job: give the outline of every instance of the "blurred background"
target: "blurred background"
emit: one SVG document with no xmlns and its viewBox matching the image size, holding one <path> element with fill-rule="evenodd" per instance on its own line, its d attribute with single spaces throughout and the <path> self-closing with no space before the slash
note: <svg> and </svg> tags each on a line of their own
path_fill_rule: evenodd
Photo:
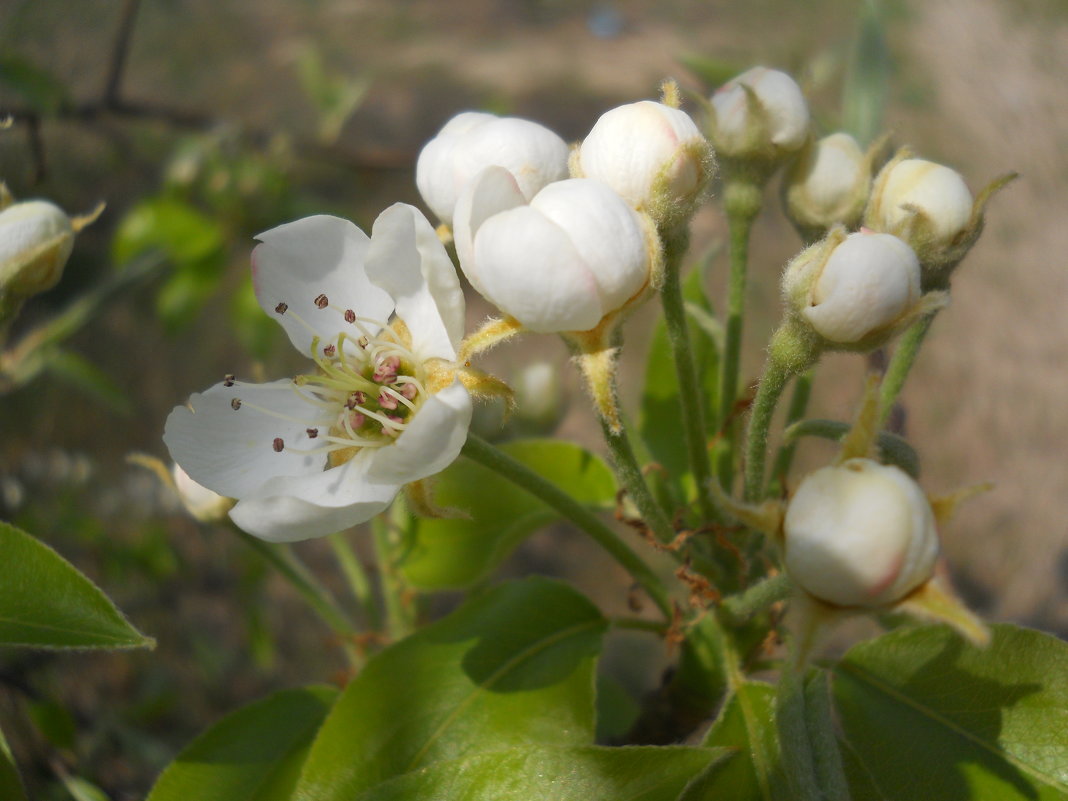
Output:
<svg viewBox="0 0 1068 801">
<path fill-rule="evenodd" d="M 1068 635 L 1068 369 L 1068 264 L 1068 89 L 1068 6 L 1060 0 L 851 1 L 533 0 L 4 0 L 0 5 L 0 112 L 14 115 L 14 127 L 0 133 L 0 175 L 17 198 L 47 197 L 75 215 L 106 201 L 105 214 L 79 237 L 61 284 L 27 304 L 7 344 L 50 325 L 49 360 L 25 364 L 0 392 L 0 516 L 41 537 L 97 580 L 140 629 L 160 640 L 157 652 L 113 655 L 0 653 L 0 719 L 39 798 L 68 798 L 53 778 L 74 767 L 117 799 L 139 798 L 174 751 L 220 714 L 275 687 L 328 678 L 343 667 L 335 646 L 266 567 L 224 531 L 197 526 L 152 474 L 125 461 L 131 451 L 166 457 L 160 438 L 168 410 L 228 373 L 290 375 L 301 360 L 254 303 L 246 274 L 253 234 L 306 213 L 339 213 L 367 230 L 380 209 L 398 200 L 421 205 L 412 178 L 418 150 L 450 116 L 469 107 L 533 118 L 575 142 L 612 106 L 656 95 L 665 76 L 701 94 L 755 63 L 786 69 L 807 89 L 820 135 L 840 126 L 844 82 L 860 46 L 881 77 L 868 86 L 895 141 L 960 171 L 974 190 L 1012 169 L 1023 176 L 992 201 L 983 236 L 954 279 L 952 306 L 939 316 L 904 393 L 907 433 L 923 459 L 923 486 L 937 493 L 988 480 L 997 487 L 969 503 L 943 536 L 956 581 L 971 604 L 985 615 Z M 757 379 L 764 345 L 779 316 L 777 278 L 801 242 L 779 210 L 775 185 L 754 233 L 744 375 Z M 583 547 L 559 530 L 526 542 L 506 568 L 568 574 L 606 606 L 625 608 L 625 580 L 595 559 L 583 574 Z M 557 433 L 597 447 L 596 426 L 558 340 L 531 336 L 492 355 L 486 366 L 506 379 L 519 361 L 548 360 L 563 372 L 570 405 Z M 848 420 L 859 397 L 864 363 L 856 357 L 834 356 L 820 365 L 811 415 Z M 623 382 L 625 402 L 634 407 L 654 310 L 646 308 L 628 326 Z M 714 202 L 694 220 L 694 259 L 725 236 L 724 218 Z M 710 297 L 721 298 L 727 266 L 722 256 L 711 266 Z M 816 465 L 832 451 L 806 441 L 800 463 Z M 318 543 L 298 551 L 314 566 L 329 559 Z M 469 315 L 473 326 L 491 311 L 471 293 Z"/>
</svg>

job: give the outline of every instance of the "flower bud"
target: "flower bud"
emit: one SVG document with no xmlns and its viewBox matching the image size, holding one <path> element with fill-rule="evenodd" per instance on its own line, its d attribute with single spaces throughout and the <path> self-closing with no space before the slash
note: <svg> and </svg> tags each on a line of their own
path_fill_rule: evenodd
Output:
<svg viewBox="0 0 1068 801">
<path fill-rule="evenodd" d="M 176 462 L 172 468 L 172 476 L 174 487 L 183 506 L 190 515 L 200 522 L 210 523 L 224 520 L 235 503 L 233 499 L 224 497 L 196 482 Z"/>
<path fill-rule="evenodd" d="M 607 185 L 594 179 L 570 179 L 549 184 L 527 203 L 515 177 L 502 167 L 489 167 L 471 183 L 457 202 L 454 234 L 461 267 L 473 286 L 487 299 L 531 331 L 546 333 L 594 330 L 605 317 L 630 304 L 648 286 L 658 244 L 650 224 Z"/>
<path fill-rule="evenodd" d="M 872 229 L 898 234 L 922 247 L 946 248 L 967 228 L 972 215 L 973 197 L 960 174 L 945 166 L 921 159 L 905 159 L 891 162 L 880 172 L 871 198 L 867 223 Z"/>
<path fill-rule="evenodd" d="M 547 184 L 568 177 L 568 148 L 564 140 L 547 128 L 531 121 L 510 117 L 501 118 L 491 114 L 478 112 L 464 112 L 452 118 L 421 151 L 416 165 L 416 185 L 428 208 L 446 225 L 452 224 L 457 199 L 466 185 L 485 168 L 491 166 L 502 166 L 513 175 L 525 199 L 530 199 Z"/>
<path fill-rule="evenodd" d="M 711 98 L 710 140 L 721 157 L 738 160 L 778 161 L 801 147 L 807 138 L 809 129 L 809 113 L 807 104 L 797 83 L 787 73 L 762 67 L 754 67 L 733 79 L 716 91 Z"/>
<path fill-rule="evenodd" d="M 938 538 L 932 507 L 917 483 L 899 468 L 856 457 L 839 465 L 821 468 L 804 479 L 787 506 L 784 522 L 785 563 L 787 572 L 800 587 L 815 598 L 838 606 L 871 608 L 894 604 L 931 578 L 938 552 Z"/>
<path fill-rule="evenodd" d="M 661 103 L 646 100 L 613 108 L 600 117 L 578 151 L 578 171 L 585 177 L 597 179 L 607 184 L 636 209 L 649 213 L 657 222 L 689 216 L 701 192 L 711 177 L 713 166 L 711 147 L 686 112 Z"/>
<path fill-rule="evenodd" d="M 533 435 L 548 435 L 553 431 L 562 418 L 566 406 L 559 370 L 556 366 L 546 361 L 537 361 L 524 366 L 515 373 L 512 384 L 515 391 L 516 405 L 515 417 L 518 429 Z"/>
<path fill-rule="evenodd" d="M 786 174 L 783 184 L 783 198 L 786 214 L 806 239 L 822 234 L 836 223 L 852 229 L 859 223 L 867 202 L 871 186 L 871 159 L 865 155 L 853 137 L 846 133 L 835 133 L 806 146 Z"/>
<path fill-rule="evenodd" d="M 846 236 L 839 227 L 825 239 L 803 251 L 788 265 L 783 280 L 783 289 L 789 306 L 821 337 L 832 345 L 877 345 L 870 340 L 882 335 L 888 336 L 913 312 L 921 298 L 919 262 L 910 247 L 895 236 L 864 231 Z"/>
<path fill-rule="evenodd" d="M 15 203 L 0 212 L 0 298 L 5 297 L 18 301 L 51 288 L 58 282 L 73 246 L 75 230 L 70 219 L 60 208 L 48 201 L 38 200 Z"/>
</svg>

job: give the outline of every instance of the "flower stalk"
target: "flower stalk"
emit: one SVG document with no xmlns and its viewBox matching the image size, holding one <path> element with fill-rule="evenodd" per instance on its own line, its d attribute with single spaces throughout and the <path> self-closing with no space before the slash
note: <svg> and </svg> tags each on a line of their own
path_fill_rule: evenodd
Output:
<svg viewBox="0 0 1068 801">
<path fill-rule="evenodd" d="M 661 580 L 639 556 L 614 532 L 592 512 L 562 489 L 476 435 L 470 432 L 462 451 L 463 455 L 496 472 L 551 507 L 589 536 L 626 570 L 645 591 L 665 617 L 670 620 L 672 612 L 671 601 Z M 606 428 L 606 437 L 610 440 L 618 438 Z M 638 478 L 644 488 L 644 481 L 638 471 Z M 631 452 L 630 462 L 637 469 Z M 656 507 L 661 518 L 664 514 Z M 629 442 L 626 446 L 629 453 Z"/>
<path fill-rule="evenodd" d="M 899 395 L 937 313 L 937 310 L 922 317 L 911 325 L 901 337 L 888 366 L 881 386 L 880 397 L 880 427 L 885 424 Z"/>
</svg>

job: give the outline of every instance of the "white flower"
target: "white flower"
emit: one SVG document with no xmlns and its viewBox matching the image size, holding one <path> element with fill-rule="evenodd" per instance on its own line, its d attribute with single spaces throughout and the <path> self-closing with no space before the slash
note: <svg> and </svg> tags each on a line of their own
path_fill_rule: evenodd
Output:
<svg viewBox="0 0 1068 801">
<path fill-rule="evenodd" d="M 921 298 L 920 267 L 916 255 L 906 243 L 891 235 L 861 231 L 836 242 L 833 238 L 804 251 L 788 266 L 784 280 L 785 293 L 796 304 L 801 315 L 821 336 L 833 343 L 850 344 L 858 342 L 871 334 L 890 329 L 915 307 Z"/>
<path fill-rule="evenodd" d="M 175 490 L 182 505 L 191 516 L 200 522 L 216 522 L 224 519 L 234 504 L 233 499 L 224 497 L 194 481 L 176 462 L 172 467 L 171 473 Z"/>
<path fill-rule="evenodd" d="M 714 115 L 712 141 L 717 151 L 729 156 L 744 156 L 767 147 L 786 152 L 798 150 L 808 136 L 809 114 L 807 104 L 797 83 L 787 73 L 758 66 L 748 70 L 719 88 L 710 98 Z M 751 90 L 762 113 L 763 119 L 755 119 L 746 86 Z"/>
<path fill-rule="evenodd" d="M 784 521 L 785 563 L 788 574 L 809 594 L 824 601 L 847 607 L 876 607 L 896 603 L 931 577 L 938 552 L 938 537 L 931 505 L 915 481 L 897 467 L 884 465 L 868 459 L 852 458 L 839 465 L 819 469 L 803 480 L 788 505 Z"/>
<path fill-rule="evenodd" d="M 579 164 L 584 177 L 597 179 L 606 183 L 637 209 L 647 211 L 656 217 L 678 205 L 690 206 L 708 181 L 711 162 L 710 146 L 686 112 L 660 103 L 646 100 L 617 107 L 601 115 L 579 149 Z"/>
<path fill-rule="evenodd" d="M 264 232 L 253 254 L 253 280 L 259 304 L 278 319 L 296 348 L 315 360 L 314 372 L 262 385 L 237 382 L 232 376 L 171 412 L 163 437 L 175 461 L 198 483 L 238 501 L 230 516 L 242 529 L 269 541 L 295 541 L 341 530 L 368 519 L 388 507 L 402 485 L 439 472 L 456 458 L 465 440 L 471 415 L 471 396 L 455 376 L 456 349 L 463 331 L 464 303 L 456 272 L 430 224 L 411 206 L 396 204 L 378 216 L 370 239 L 351 222 L 328 216 L 313 216 Z"/>
<path fill-rule="evenodd" d="M 47 200 L 17 202 L 0 212 L 0 296 L 7 294 L 21 299 L 53 287 L 58 281 L 73 247 L 75 230 L 70 218 L 58 207 Z"/>
<path fill-rule="evenodd" d="M 972 195 L 960 174 L 946 166 L 920 159 L 905 159 L 888 164 L 876 179 L 865 224 L 877 230 L 898 233 L 904 232 L 911 217 L 918 214 L 930 228 L 925 234 L 931 239 L 930 246 L 947 247 L 970 224 L 973 206 Z"/>
<path fill-rule="evenodd" d="M 821 139 L 805 149 L 784 180 L 784 194 L 788 214 L 793 222 L 803 227 L 826 229 L 837 223 L 852 227 L 858 222 L 864 210 L 871 184 L 870 163 L 854 138 L 846 133 L 835 133 Z"/>
<path fill-rule="evenodd" d="M 642 217 L 605 183 L 591 179 L 570 179 L 549 184 L 528 203 L 513 176 L 506 170 L 492 166 L 479 175 L 469 186 L 457 204 L 454 235 L 462 269 L 475 288 L 494 305 L 532 331 L 544 333 L 592 330 L 608 315 L 624 306 L 648 285 L 652 261 L 651 235 Z"/>
<path fill-rule="evenodd" d="M 443 223 L 452 225 L 456 202 L 464 187 L 483 169 L 490 166 L 500 166 L 511 172 L 525 198 L 530 199 L 547 184 L 568 177 L 568 148 L 564 140 L 544 126 L 524 119 L 510 117 L 500 118 L 488 113 L 464 112 L 452 118 L 421 151 L 416 165 L 416 184 L 426 204 Z"/>
</svg>

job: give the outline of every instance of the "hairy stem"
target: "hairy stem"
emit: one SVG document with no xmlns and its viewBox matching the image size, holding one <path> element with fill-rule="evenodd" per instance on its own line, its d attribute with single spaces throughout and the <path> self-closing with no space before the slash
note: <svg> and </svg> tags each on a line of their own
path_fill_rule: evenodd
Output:
<svg viewBox="0 0 1068 801">
<path fill-rule="evenodd" d="M 744 496 L 746 501 L 753 502 L 760 500 L 764 493 L 765 465 L 770 424 L 777 403 L 792 373 L 786 365 L 772 356 L 768 360 L 758 386 L 757 393 L 753 403 L 747 436 L 745 456 L 745 485 Z"/>
<path fill-rule="evenodd" d="M 885 424 L 900 393 L 937 312 L 932 312 L 912 324 L 902 336 L 895 350 L 885 373 L 881 388 L 880 409 L 880 427 Z"/>
<path fill-rule="evenodd" d="M 545 503 L 588 535 L 622 566 L 645 591 L 667 619 L 671 619 L 672 607 L 668 593 L 660 579 L 642 559 L 632 550 L 595 514 L 555 484 L 536 473 L 528 467 L 474 434 L 470 432 L 462 451 L 463 455 L 494 471 Z"/>
</svg>

